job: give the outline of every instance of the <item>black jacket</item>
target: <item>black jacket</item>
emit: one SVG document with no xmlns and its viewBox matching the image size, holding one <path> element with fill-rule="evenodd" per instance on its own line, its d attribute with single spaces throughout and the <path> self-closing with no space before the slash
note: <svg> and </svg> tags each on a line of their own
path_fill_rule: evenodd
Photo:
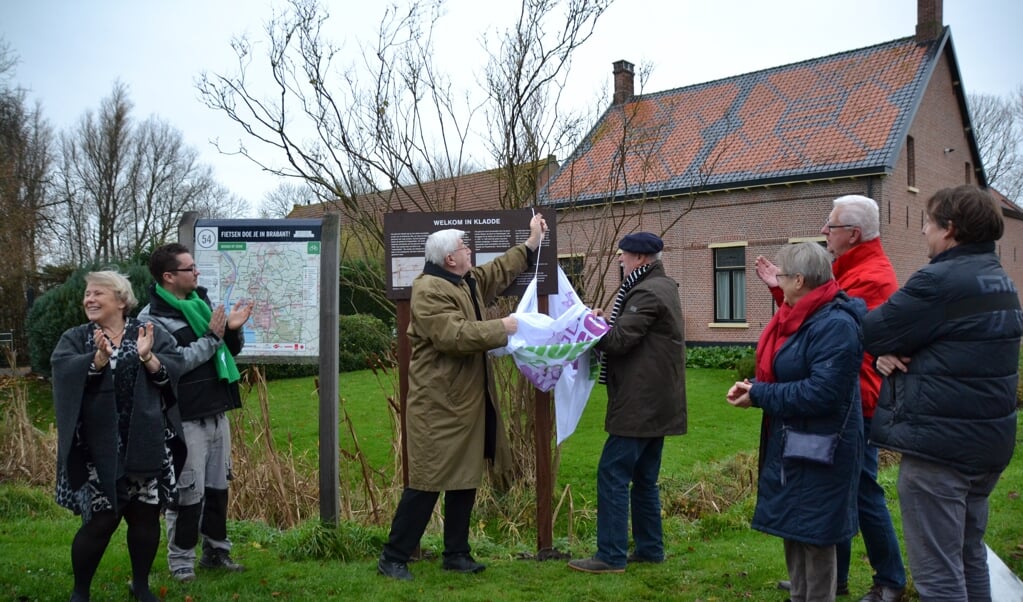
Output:
<svg viewBox="0 0 1023 602">
<path fill-rule="evenodd" d="M 1023 322 L 1017 290 L 1001 266 L 992 242 L 957 246 L 943 252 L 915 274 L 887 302 L 869 313 L 863 323 L 866 350 L 876 356 L 891 354 L 911 357 L 907 373 L 895 372 L 883 381 L 870 439 L 876 445 L 970 472 L 998 472 L 1005 468 L 1013 455 L 1016 429 L 1016 394 L 1018 363 Z"/>
<path fill-rule="evenodd" d="M 214 361 L 214 356 L 221 340 L 209 330 L 202 336 L 196 335 L 181 312 L 172 307 L 155 293 L 155 285 L 150 285 L 150 303 L 140 312 L 138 319 L 143 322 L 150 321 L 169 332 L 177 342 L 178 349 L 184 357 L 184 372 L 178 384 L 178 402 L 182 420 L 189 421 L 212 416 L 241 407 L 238 383 L 230 383 L 219 378 Z M 242 351 L 243 341 L 238 330 L 225 329 L 223 340 L 233 357 Z M 199 297 L 212 307 L 205 288 L 199 286 L 196 291 Z"/>
</svg>

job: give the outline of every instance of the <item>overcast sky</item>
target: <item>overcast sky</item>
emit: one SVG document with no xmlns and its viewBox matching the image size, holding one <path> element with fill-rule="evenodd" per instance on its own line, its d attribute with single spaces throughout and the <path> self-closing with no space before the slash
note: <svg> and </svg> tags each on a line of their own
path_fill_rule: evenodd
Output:
<svg viewBox="0 0 1023 602">
<path fill-rule="evenodd" d="M 257 43 L 265 40 L 264 23 L 286 4 L 281 0 L 0 0 L 0 34 L 20 60 L 13 79 L 28 92 L 29 99 L 41 101 L 44 115 L 58 131 L 74 126 L 87 110 L 96 110 L 118 79 L 127 85 L 137 121 L 155 114 L 182 132 L 185 138 L 215 170 L 217 180 L 250 203 L 254 215 L 265 193 L 276 187 L 278 180 L 239 157 L 219 155 L 210 143 L 258 145 L 224 115 L 201 104 L 194 82 L 202 72 L 232 74 L 236 60 L 229 44 L 234 36 L 247 33 Z M 593 37 L 576 53 L 565 103 L 569 109 L 583 110 L 612 87 L 611 63 L 620 59 L 655 67 L 643 92 L 666 90 L 868 46 L 915 34 L 917 0 L 617 0 L 601 19 Z M 945 0 L 943 22 L 950 26 L 966 92 L 1008 96 L 1023 83 L 1023 38 L 1017 30 L 1023 22 L 1023 0 Z M 520 3 L 512 0 L 449 0 L 437 39 L 438 64 L 467 87 L 486 64 L 486 53 L 481 47 L 480 34 L 489 28 L 511 26 Z M 372 42 L 385 2 L 324 0 L 332 16 L 323 31 L 350 53 L 358 52 L 359 42 Z M 485 165 L 487 157 L 480 156 L 474 162 Z M 281 157 L 266 158 L 280 164 Z"/>
</svg>

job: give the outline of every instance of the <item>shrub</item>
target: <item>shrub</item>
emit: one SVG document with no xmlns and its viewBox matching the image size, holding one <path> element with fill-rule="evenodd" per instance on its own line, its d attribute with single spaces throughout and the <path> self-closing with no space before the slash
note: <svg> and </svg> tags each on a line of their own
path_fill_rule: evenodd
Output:
<svg viewBox="0 0 1023 602">
<path fill-rule="evenodd" d="M 140 309 L 148 303 L 148 288 L 152 280 L 146 265 L 124 263 L 112 265 L 95 265 L 81 268 L 72 273 L 67 281 L 47 291 L 34 302 L 28 316 L 29 357 L 32 370 L 40 374 L 51 375 L 50 356 L 63 332 L 69 328 L 83 324 L 86 320 L 82 308 L 85 286 L 85 276 L 88 272 L 106 269 L 115 269 L 126 275 L 132 283 L 134 293 L 140 304 L 132 314 L 137 314 Z"/>
<path fill-rule="evenodd" d="M 390 362 L 393 337 L 391 329 L 379 318 L 366 314 L 356 314 L 339 316 L 340 331 L 339 336 L 339 370 L 345 372 L 365 369 L 374 365 L 379 361 Z"/>
<path fill-rule="evenodd" d="M 299 378 L 319 375 L 319 363 L 303 364 L 283 364 L 256 364 L 266 380 L 270 381 L 275 380 L 293 378 Z M 250 368 L 254 365 L 245 363 L 244 368 Z"/>
<path fill-rule="evenodd" d="M 741 381 L 745 379 L 749 379 L 752 380 L 755 376 L 756 360 L 754 355 L 749 355 L 738 360 L 735 367 L 737 380 Z"/>
<path fill-rule="evenodd" d="M 743 358 L 752 357 L 755 351 L 751 346 L 739 345 L 737 346 L 700 346 L 688 347 L 686 353 L 686 366 L 692 368 L 729 369 L 738 369 L 738 364 Z"/>
<path fill-rule="evenodd" d="M 339 289 L 339 310 L 341 315 L 371 314 L 387 324 L 392 326 L 395 322 L 395 309 L 393 304 L 378 292 L 386 290 L 385 276 L 382 264 L 376 259 L 355 258 L 342 260 L 340 268 Z"/>
<path fill-rule="evenodd" d="M 382 363 L 392 364 L 392 349 L 393 337 L 392 330 L 380 319 L 370 314 L 339 315 L 339 372 L 346 372 L 365 369 Z M 311 364 L 274 364 L 258 365 L 266 380 L 312 376 L 319 375 L 319 363 Z"/>
</svg>

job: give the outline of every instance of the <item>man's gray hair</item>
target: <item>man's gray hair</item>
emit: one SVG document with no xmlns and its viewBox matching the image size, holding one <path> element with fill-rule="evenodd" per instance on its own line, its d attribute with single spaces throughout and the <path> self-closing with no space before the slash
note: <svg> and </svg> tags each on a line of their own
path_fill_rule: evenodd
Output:
<svg viewBox="0 0 1023 602">
<path fill-rule="evenodd" d="M 839 209 L 842 224 L 858 226 L 861 231 L 863 240 L 867 241 L 877 238 L 879 234 L 879 211 L 877 203 L 871 198 L 860 195 L 846 195 L 833 200 L 834 207 Z"/>
<path fill-rule="evenodd" d="M 425 256 L 426 260 L 437 265 L 443 265 L 445 257 L 456 250 L 459 242 L 463 239 L 465 232 L 457 229 L 445 229 L 433 233 L 428 236 L 425 245 Z"/>
<path fill-rule="evenodd" d="M 776 262 L 781 272 L 789 275 L 802 274 L 805 282 L 809 289 L 814 289 L 828 282 L 833 278 L 832 267 L 832 256 L 820 245 L 814 242 L 806 242 L 783 246 L 776 256 Z"/>
</svg>

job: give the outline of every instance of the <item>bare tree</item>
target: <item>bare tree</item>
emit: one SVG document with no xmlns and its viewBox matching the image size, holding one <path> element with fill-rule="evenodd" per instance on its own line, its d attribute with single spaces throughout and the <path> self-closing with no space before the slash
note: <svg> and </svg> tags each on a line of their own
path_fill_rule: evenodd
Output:
<svg viewBox="0 0 1023 602">
<path fill-rule="evenodd" d="M 984 94 L 972 94 L 968 95 L 972 123 L 989 185 L 993 187 L 1010 199 L 1017 202 L 1023 199 L 1023 86 L 1021 86 L 1008 98 Z"/>
<path fill-rule="evenodd" d="M 489 162 L 500 171 L 503 208 L 527 207 L 538 202 L 538 173 L 550 156 L 569 148 L 586 124 L 582 117 L 560 113 L 558 106 L 573 53 L 586 41 L 611 0 L 522 0 L 518 20 L 505 31 L 479 40 L 489 60 L 483 71 L 482 98 L 476 89 L 458 91 L 434 59 L 434 33 L 442 15 L 442 2 L 413 1 L 407 9 L 386 8 L 374 42 L 349 64 L 341 65 L 341 50 L 324 38 L 329 13 L 314 0 L 290 0 L 287 12 L 272 19 L 267 28 L 273 90 L 261 95 L 252 73 L 255 45 L 246 38 L 233 41 L 239 64 L 234 75 L 203 74 L 197 87 L 208 106 L 224 112 L 257 142 L 285 163 L 279 168 L 245 145 L 220 150 L 244 156 L 269 172 L 305 180 L 318 197 L 341 212 L 343 253 L 351 247 L 361 257 L 383 258 L 382 216 L 389 211 L 439 211 L 456 209 L 457 193 L 430 184 L 462 173 L 482 159 L 470 157 L 473 148 L 489 150 Z M 507 415 L 516 417 L 511 434 L 519 459 L 532 458 L 531 418 L 535 412 L 533 398 L 515 377 L 505 382 Z M 342 285 L 363 291 L 390 305 L 376 281 L 356 279 L 358 272 L 341 270 Z M 518 464 L 526 476 L 531 462 Z"/>
<path fill-rule="evenodd" d="M 270 166 L 244 145 L 220 151 L 242 155 L 271 173 L 304 179 L 319 198 L 336 206 L 347 226 L 360 228 L 382 243 L 381 213 L 394 209 L 437 210 L 444 200 L 428 196 L 425 206 L 399 191 L 435 179 L 438 173 L 459 173 L 467 132 L 448 86 L 432 63 L 431 31 L 438 13 L 417 2 L 402 13 L 395 7 L 386 8 L 374 47 L 363 48 L 362 64 L 336 65 L 339 49 L 321 34 L 330 14 L 314 0 L 291 0 L 287 12 L 277 16 L 266 26 L 270 42 L 269 61 L 274 90 L 265 96 L 257 92 L 258 86 L 251 83 L 252 44 L 246 37 L 232 42 L 238 57 L 238 72 L 233 75 L 202 74 L 198 87 L 203 100 L 211 107 L 223 111 L 254 138 L 286 160 L 286 167 Z M 396 188 L 400 194 L 368 199 L 358 197 Z"/>
<path fill-rule="evenodd" d="M 89 241 L 79 247 L 92 250 L 91 257 L 74 257 L 74 262 L 80 264 L 90 260 L 109 261 L 118 259 L 116 235 L 120 226 L 129 217 L 119 210 L 127 205 L 125 201 L 133 185 L 128 160 L 131 143 L 131 128 L 129 117 L 132 106 L 128 98 L 126 85 L 117 82 L 110 96 L 102 101 L 98 114 L 89 111 L 84 114 L 76 128 L 61 137 L 62 159 L 62 176 L 65 181 L 65 188 L 74 192 L 66 201 L 82 205 L 89 222 L 80 225 L 88 227 L 80 233 Z M 66 229 L 67 235 L 75 233 Z"/>
<path fill-rule="evenodd" d="M 0 278 L 0 330 L 14 333 L 16 349 L 27 349 L 24 327 L 27 310 L 36 289 L 36 275 L 40 257 L 40 225 L 47 217 L 46 195 L 49 184 L 47 179 L 53 152 L 52 130 L 43 117 L 38 103 L 33 107 L 28 104 L 24 90 L 15 87 L 10 83 L 18 59 L 4 41 L 0 38 L 0 259 L 4 266 Z"/>
<path fill-rule="evenodd" d="M 265 194 L 259 209 L 259 216 L 264 219 L 281 218 L 287 217 L 295 207 L 309 204 L 312 200 L 317 198 L 314 192 L 307 186 L 300 184 L 287 182 L 283 182 L 274 189 Z"/>
<path fill-rule="evenodd" d="M 185 211 L 196 211 L 205 217 L 237 217 L 248 213 L 247 204 L 217 183 L 210 166 L 199 162 L 197 150 L 186 145 L 181 132 L 155 116 L 137 124 L 131 117 L 132 106 L 125 85 L 118 83 L 96 113 L 86 112 L 76 127 L 62 136 L 60 168 L 57 177 L 56 197 L 63 209 L 60 220 L 52 226 L 57 238 L 65 242 L 58 259 L 76 265 L 97 261 L 110 261 L 135 257 L 175 237 L 179 223 Z"/>
<path fill-rule="evenodd" d="M 523 0 L 516 24 L 499 35 L 498 51 L 490 54 L 483 84 L 489 97 L 485 109 L 490 128 L 490 137 L 486 142 L 494 160 L 504 172 L 506 196 L 500 200 L 503 208 L 515 208 L 535 204 L 539 187 L 536 180 L 538 162 L 569 147 L 588 124 L 583 115 L 562 114 L 560 102 L 574 51 L 589 39 L 599 18 L 610 4 L 610 0 L 561 2 L 554 0 Z M 552 23 L 556 26 L 554 35 L 548 33 Z M 482 45 L 488 46 L 486 36 Z"/>
</svg>

